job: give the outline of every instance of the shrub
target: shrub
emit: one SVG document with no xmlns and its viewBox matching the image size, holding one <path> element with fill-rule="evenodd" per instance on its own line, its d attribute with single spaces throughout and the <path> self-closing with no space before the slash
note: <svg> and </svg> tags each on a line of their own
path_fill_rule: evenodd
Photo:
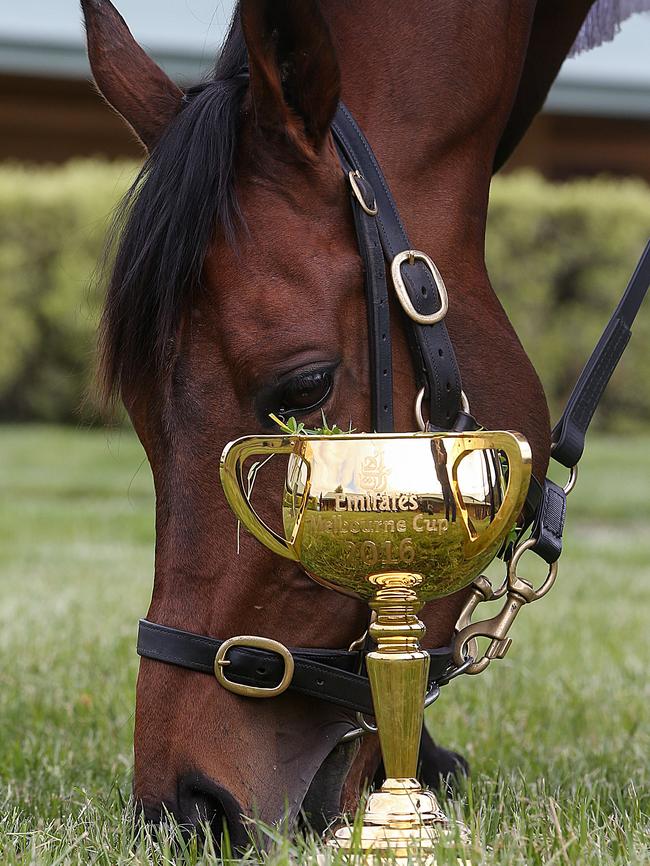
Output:
<svg viewBox="0 0 650 866">
<path fill-rule="evenodd" d="M 35 419 L 51 421 L 85 421 L 96 414 L 96 407 L 85 396 L 92 393 L 94 336 L 101 300 L 92 278 L 101 255 L 103 240 L 112 209 L 134 175 L 134 167 L 86 160 L 73 162 L 59 168 L 6 165 L 0 171 L 0 317 L 3 332 L 0 344 L 0 419 Z"/>
<path fill-rule="evenodd" d="M 93 395 L 94 337 L 101 300 L 93 275 L 101 255 L 104 235 L 113 207 L 133 177 L 135 165 L 85 160 L 50 169 L 5 165 L 0 172 L 0 418 L 74 422 L 96 417 L 98 407 L 86 395 Z M 588 180 L 552 185 L 531 172 L 496 178 L 492 189 L 487 238 L 487 264 L 495 288 L 544 383 L 553 412 L 556 416 L 620 295 L 650 231 L 650 189 L 640 181 Z M 633 340 L 595 419 L 600 427 L 619 428 L 650 419 L 650 311 L 640 313 Z"/>
<path fill-rule="evenodd" d="M 553 418 L 557 419 L 580 372 L 619 299 L 650 234 L 650 190 L 642 181 L 601 179 L 581 180 L 552 185 L 529 171 L 495 179 L 490 200 L 486 254 L 491 281 L 544 384 Z M 635 323 L 632 339 L 602 401 L 594 423 L 611 430 L 650 419 L 650 299 Z"/>
</svg>

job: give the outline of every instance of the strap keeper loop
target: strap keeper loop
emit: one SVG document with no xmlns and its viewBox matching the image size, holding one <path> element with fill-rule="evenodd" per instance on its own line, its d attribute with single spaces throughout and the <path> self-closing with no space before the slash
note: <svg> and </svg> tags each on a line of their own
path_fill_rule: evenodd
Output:
<svg viewBox="0 0 650 866">
<path fill-rule="evenodd" d="M 365 213 L 370 216 L 376 216 L 378 212 L 378 208 L 374 192 L 359 170 L 349 170 L 348 176 L 354 196 Z M 368 194 L 368 201 L 372 200 L 369 205 L 364 194 L 364 193 Z"/>
</svg>

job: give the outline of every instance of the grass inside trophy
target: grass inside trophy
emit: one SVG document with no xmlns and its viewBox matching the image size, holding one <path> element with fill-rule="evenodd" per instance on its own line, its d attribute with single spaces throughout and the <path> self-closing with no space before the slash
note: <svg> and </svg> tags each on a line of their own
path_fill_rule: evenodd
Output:
<svg viewBox="0 0 650 866">
<path fill-rule="evenodd" d="M 364 599 L 377 614 L 369 632 L 377 647 L 365 657 L 387 779 L 379 791 L 369 795 L 360 832 L 343 825 L 330 840 L 333 845 L 367 853 L 366 863 L 381 861 L 382 851 L 391 862 L 404 863 L 417 851 L 435 865 L 435 849 L 446 835 L 455 841 L 466 829 L 449 823 L 432 792 L 423 790 L 415 776 L 428 678 L 429 656 L 419 646 L 426 629 L 417 614 L 425 603 L 466 587 L 494 558 L 521 511 L 530 481 L 531 455 L 527 440 L 515 433 L 482 431 L 462 434 L 440 433 L 247 436 L 227 445 L 221 457 L 221 480 L 231 509 L 252 534 L 273 551 L 299 562 L 310 577 L 329 588 Z M 284 535 L 273 530 L 255 513 L 247 494 L 244 465 L 249 458 L 282 453 L 289 455 L 282 505 Z"/>
</svg>

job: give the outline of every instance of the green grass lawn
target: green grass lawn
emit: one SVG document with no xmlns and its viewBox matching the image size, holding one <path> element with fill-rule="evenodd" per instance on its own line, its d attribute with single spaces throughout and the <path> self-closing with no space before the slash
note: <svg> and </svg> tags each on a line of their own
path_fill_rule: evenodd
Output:
<svg viewBox="0 0 650 866">
<path fill-rule="evenodd" d="M 0 437 L 0 864 L 118 864 L 219 863 L 212 852 L 178 844 L 174 828 L 142 831 L 129 808 L 134 689 L 138 661 L 134 651 L 136 619 L 146 611 L 152 576 L 153 507 L 150 472 L 131 432 L 77 431 L 38 427 L 4 427 Z M 650 606 L 650 438 L 591 438 L 577 489 L 570 500 L 566 548 L 557 585 L 545 600 L 523 611 L 513 629 L 514 644 L 507 658 L 482 675 L 449 685 L 427 719 L 438 740 L 463 752 L 470 760 L 474 773 L 465 793 L 447 807 L 462 815 L 477 833 L 473 862 L 489 864 L 648 864 L 650 860 L 650 713 L 648 613 Z M 267 862 L 316 864 L 317 842 L 278 840 Z M 456 864 L 455 855 L 439 860 Z"/>
</svg>

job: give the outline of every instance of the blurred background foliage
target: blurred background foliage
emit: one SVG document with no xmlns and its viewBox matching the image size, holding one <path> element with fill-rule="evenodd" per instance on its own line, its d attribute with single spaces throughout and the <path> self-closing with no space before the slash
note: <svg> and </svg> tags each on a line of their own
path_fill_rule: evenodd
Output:
<svg viewBox="0 0 650 866">
<path fill-rule="evenodd" d="M 551 418 L 557 419 L 580 372 L 620 298 L 650 234 L 650 188 L 643 180 L 618 180 L 601 178 L 550 183 L 528 170 L 493 180 L 488 223 L 486 256 L 492 283 L 542 380 L 551 409 Z M 650 303 L 640 313 L 633 329 L 633 337 L 594 418 L 594 426 L 614 431 L 643 425 L 650 417 Z"/>
<path fill-rule="evenodd" d="M 88 422 L 98 417 L 99 409 L 94 397 L 95 333 L 103 295 L 98 273 L 106 233 L 114 207 L 135 175 L 135 164 L 82 159 L 57 167 L 3 164 L 0 168 L 0 318 L 3 333 L 0 342 L 0 420 L 30 420 L 68 422 Z"/>
<path fill-rule="evenodd" d="M 23 167 L 11 164 L 0 167 L 0 320 L 3 332 L 0 344 L 0 419 L 86 423 L 101 417 L 93 386 L 95 331 L 101 303 L 101 282 L 96 277 L 106 231 L 114 206 L 135 175 L 135 163 L 77 159 L 60 167 Z M 643 181 L 595 179 L 553 184 L 528 171 L 495 179 L 492 189 L 487 238 L 487 260 L 492 282 L 545 386 L 552 412 L 555 418 L 619 297 L 650 232 L 650 189 Z M 631 345 L 597 416 L 596 425 L 611 431 L 640 425 L 650 419 L 650 315 L 647 310 L 639 316 Z"/>
</svg>

